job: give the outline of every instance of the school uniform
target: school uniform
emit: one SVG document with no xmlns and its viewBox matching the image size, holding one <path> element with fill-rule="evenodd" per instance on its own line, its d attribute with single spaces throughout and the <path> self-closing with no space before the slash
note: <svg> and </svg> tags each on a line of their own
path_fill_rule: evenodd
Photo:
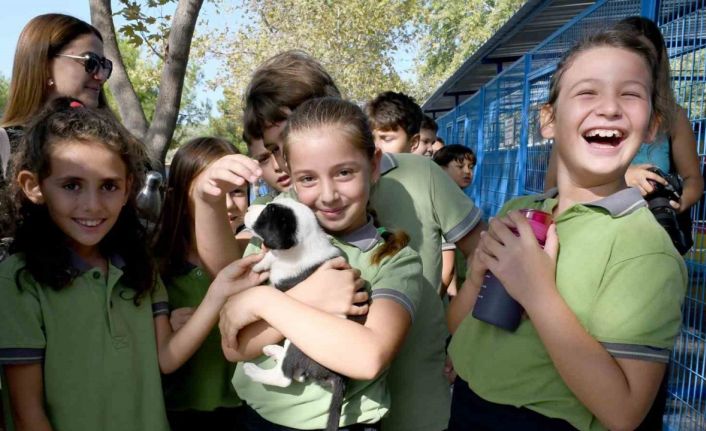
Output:
<svg viewBox="0 0 706 431">
<path fill-rule="evenodd" d="M 340 249 L 351 266 L 360 270 L 372 301 L 383 298 L 395 301 L 408 311 L 413 321 L 413 327 L 417 322 L 417 311 L 421 305 L 424 289 L 421 284 L 421 264 L 418 254 L 407 247 L 381 261 L 379 265 L 370 264 L 370 259 L 384 243 L 380 231 L 370 223 L 339 239 L 332 239 L 333 244 Z M 283 428 L 246 423 L 246 429 L 286 429 L 315 430 L 325 428 L 331 399 L 331 391 L 308 379 L 303 383 L 293 381 L 289 387 L 281 388 L 255 383 L 245 375 L 240 363 L 233 378 L 233 384 L 238 394 L 259 417 Z M 389 412 L 390 398 L 386 382 L 386 371 L 377 378 L 365 381 L 348 380 L 339 426 L 346 427 L 356 424 L 377 424 Z M 263 355 L 251 362 L 263 368 L 274 367 L 274 360 Z"/>
<path fill-rule="evenodd" d="M 614 357 L 668 363 L 672 346 L 681 326 L 681 307 L 687 284 L 687 272 L 682 258 L 674 248 L 666 232 L 656 221 L 636 189 L 626 189 L 592 203 L 574 205 L 555 219 L 560 245 L 556 273 L 556 283 L 558 291 L 586 330 Z M 524 319 L 514 334 L 478 320 L 469 313 L 453 336 L 449 350 L 456 372 L 472 392 L 496 408 L 506 406 L 505 413 L 496 416 L 492 427 L 483 422 L 482 414 L 474 416 L 466 403 L 457 403 L 455 392 L 450 429 L 506 429 L 503 420 L 516 418 L 514 409 L 525 409 L 548 418 L 559 419 L 577 429 L 594 431 L 606 429 L 572 393 L 556 370 L 530 319 Z M 546 194 L 519 198 L 511 201 L 502 208 L 501 214 L 521 208 L 536 208 L 551 212 L 558 203 L 555 189 Z M 465 415 L 465 420 L 478 422 L 458 423 L 457 418 Z M 469 395 L 465 387 L 459 393 Z"/>
<path fill-rule="evenodd" d="M 15 254 L 0 264 L 0 364 L 42 364 L 46 414 L 54 430 L 83 431 L 168 430 L 162 392 L 153 318 L 161 314 L 169 314 L 166 292 L 161 282 L 135 306 L 133 300 L 135 292 L 124 284 L 122 268 L 125 264 L 118 256 L 110 259 L 106 277 L 99 269 L 90 267 L 74 255 L 73 265 L 80 273 L 69 286 L 58 291 L 37 283 L 27 271 L 22 271 L 24 262 L 22 254 Z"/>
<path fill-rule="evenodd" d="M 228 362 L 222 353 L 220 330 L 215 326 L 199 348 L 190 359 L 175 372 L 163 377 L 164 395 L 170 421 L 173 429 L 197 429 L 186 424 L 195 421 L 199 428 L 217 429 L 224 426 L 228 429 L 237 429 L 239 418 L 239 408 L 242 404 L 230 382 L 235 370 L 235 363 Z M 203 300 L 212 281 L 211 277 L 200 267 L 186 263 L 180 273 L 165 280 L 171 310 L 184 307 L 197 308 Z"/>
<path fill-rule="evenodd" d="M 451 243 L 457 242 L 475 227 L 480 220 L 482 213 L 441 168 L 429 159 L 411 154 L 392 154 L 384 153 L 381 162 L 381 177 L 371 190 L 370 204 L 375 210 L 380 224 L 394 230 L 403 229 L 410 237 L 410 247 L 419 253 L 422 260 L 425 289 L 422 304 L 417 311 L 419 324 L 411 329 L 403 346 L 392 364 L 388 378 L 392 399 L 391 412 L 383 421 L 383 431 L 439 431 L 445 429 L 449 420 L 450 404 L 449 384 L 443 374 L 446 355 L 445 346 L 448 334 L 443 303 L 438 295 L 441 278 L 441 250 L 442 238 Z"/>
</svg>

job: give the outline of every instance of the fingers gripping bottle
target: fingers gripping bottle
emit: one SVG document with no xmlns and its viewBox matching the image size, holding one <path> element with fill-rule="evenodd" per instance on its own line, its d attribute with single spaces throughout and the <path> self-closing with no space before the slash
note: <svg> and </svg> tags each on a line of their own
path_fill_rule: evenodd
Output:
<svg viewBox="0 0 706 431">
<path fill-rule="evenodd" d="M 520 324 L 523 311 L 522 306 L 509 295 L 497 277 L 488 270 L 484 277 L 482 286 L 477 298 L 472 314 L 477 319 L 489 323 L 509 331 L 515 331 Z M 521 209 L 520 213 L 526 217 L 540 245 L 544 248 L 548 229 L 552 222 L 551 214 L 536 209 Z M 510 228 L 515 235 L 519 235 L 516 229 Z"/>
</svg>

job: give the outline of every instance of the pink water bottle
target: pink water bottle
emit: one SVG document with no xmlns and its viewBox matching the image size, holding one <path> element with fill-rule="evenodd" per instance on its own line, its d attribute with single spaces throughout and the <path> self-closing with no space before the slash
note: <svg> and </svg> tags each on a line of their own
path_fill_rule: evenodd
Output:
<svg viewBox="0 0 706 431">
<path fill-rule="evenodd" d="M 522 306 L 509 295 L 502 284 L 489 270 L 485 276 L 472 313 L 475 318 L 510 331 L 515 331 L 520 324 L 523 311 Z M 539 243 L 543 247 L 545 243 L 548 229 L 552 222 L 551 214 L 536 209 L 521 209 L 520 211 L 527 219 Z M 519 235 L 515 228 L 510 228 L 515 234 Z"/>
</svg>

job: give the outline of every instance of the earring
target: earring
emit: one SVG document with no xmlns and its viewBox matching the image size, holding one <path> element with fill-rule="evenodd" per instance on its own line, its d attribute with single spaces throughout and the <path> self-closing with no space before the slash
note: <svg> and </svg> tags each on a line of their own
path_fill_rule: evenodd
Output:
<svg viewBox="0 0 706 431">
<path fill-rule="evenodd" d="M 54 85 L 54 82 L 52 78 L 49 78 L 48 82 L 48 86 L 50 86 L 50 87 Z"/>
</svg>

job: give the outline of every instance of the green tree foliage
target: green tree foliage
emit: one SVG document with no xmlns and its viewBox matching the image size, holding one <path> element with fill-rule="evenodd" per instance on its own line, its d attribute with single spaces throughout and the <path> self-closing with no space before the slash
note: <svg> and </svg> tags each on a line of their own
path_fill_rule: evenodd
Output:
<svg viewBox="0 0 706 431">
<path fill-rule="evenodd" d="M 486 41 L 524 4 L 526 0 L 430 0 L 425 3 L 423 16 L 422 35 L 417 61 L 421 65 L 417 82 L 420 87 L 419 93 L 428 96 Z"/>
<path fill-rule="evenodd" d="M 233 32 L 227 30 L 211 39 L 219 41 L 221 47 L 216 49 L 224 62 L 224 69 L 214 84 L 223 88 L 224 99 L 218 106 L 224 117 L 213 125 L 232 136 L 240 134 L 242 110 L 242 96 L 252 73 L 259 64 L 276 53 L 293 48 L 303 49 L 319 60 L 331 74 L 346 97 L 363 103 L 383 90 L 410 91 L 410 85 L 402 80 L 395 67 L 394 53 L 412 41 L 416 34 L 421 8 L 418 0 L 358 0 L 354 1 L 290 0 L 238 0 L 235 6 L 241 13 L 243 25 Z"/>
</svg>

